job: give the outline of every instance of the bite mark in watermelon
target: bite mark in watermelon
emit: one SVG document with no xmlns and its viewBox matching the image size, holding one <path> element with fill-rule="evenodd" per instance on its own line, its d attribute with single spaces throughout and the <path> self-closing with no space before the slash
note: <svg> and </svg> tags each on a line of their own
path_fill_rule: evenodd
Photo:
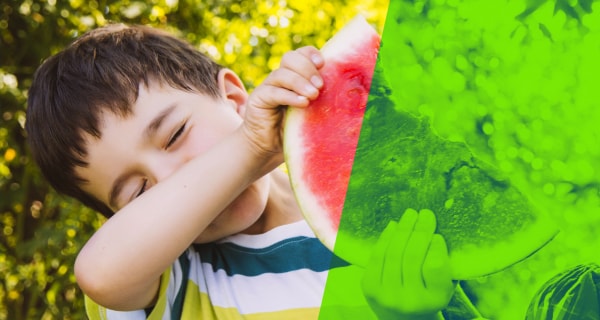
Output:
<svg viewBox="0 0 600 320">
<path fill-rule="evenodd" d="M 286 115 L 284 147 L 291 183 L 302 211 L 311 227 L 324 244 L 342 258 L 356 265 L 365 265 L 377 238 L 390 220 L 398 220 L 407 208 L 434 210 L 438 223 L 437 232 L 443 235 L 449 248 L 454 279 L 467 279 L 499 271 L 525 258 L 546 244 L 556 233 L 556 228 L 543 219 L 533 204 L 493 167 L 478 159 L 464 143 L 446 140 L 434 133 L 427 119 L 402 111 L 393 98 L 393 92 L 402 88 L 390 88 L 385 80 L 381 60 L 377 60 L 380 39 L 375 30 L 361 17 L 355 19 L 331 39 L 321 50 L 326 61 L 322 73 L 325 85 L 318 99 L 305 109 L 291 108 Z"/>
</svg>

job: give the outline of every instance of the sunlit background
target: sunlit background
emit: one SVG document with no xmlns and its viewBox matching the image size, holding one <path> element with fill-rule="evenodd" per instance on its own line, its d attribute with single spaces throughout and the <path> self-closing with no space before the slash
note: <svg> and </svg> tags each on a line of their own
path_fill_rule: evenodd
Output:
<svg viewBox="0 0 600 320">
<path fill-rule="evenodd" d="M 278 64 L 282 54 L 291 49 L 305 45 L 321 46 L 330 36 L 357 13 L 361 13 L 381 30 L 387 6 L 386 1 L 377 0 L 367 1 L 356 0 L 319 2 L 310 0 L 296 1 L 212 1 L 180 0 L 122 1 L 3 0 L 0 4 L 0 291 L 0 319 L 84 319 L 82 296 L 75 283 L 72 267 L 76 254 L 88 237 L 104 221 L 101 217 L 73 201 L 59 196 L 47 186 L 29 158 L 23 129 L 27 91 L 34 71 L 43 59 L 55 53 L 84 32 L 112 21 L 147 24 L 169 30 L 195 44 L 197 48 L 238 73 L 250 89 Z"/>
</svg>

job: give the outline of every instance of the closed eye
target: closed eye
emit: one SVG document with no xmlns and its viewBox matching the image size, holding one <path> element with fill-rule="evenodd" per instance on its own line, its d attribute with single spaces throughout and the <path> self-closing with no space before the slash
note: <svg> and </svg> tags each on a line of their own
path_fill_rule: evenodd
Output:
<svg viewBox="0 0 600 320">
<path fill-rule="evenodd" d="M 184 131 L 186 127 L 186 123 L 184 123 L 173 135 L 169 140 L 165 148 L 166 149 L 168 148 L 175 143 Z"/>
<path fill-rule="evenodd" d="M 142 185 L 139 190 L 135 197 L 138 197 L 146 191 L 146 189 L 148 181 L 147 179 L 144 179 Z"/>
</svg>

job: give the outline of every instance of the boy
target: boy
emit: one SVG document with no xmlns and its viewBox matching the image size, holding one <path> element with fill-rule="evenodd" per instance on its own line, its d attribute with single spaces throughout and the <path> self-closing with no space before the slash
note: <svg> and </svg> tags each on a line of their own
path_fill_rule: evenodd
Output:
<svg viewBox="0 0 600 320">
<path fill-rule="evenodd" d="M 285 174 L 276 168 L 283 162 L 281 151 L 281 125 L 285 106 L 302 108 L 318 96 L 322 83 L 318 70 L 324 63 L 318 49 L 306 47 L 287 53 L 282 59 L 281 67 L 273 72 L 249 96 L 236 73 L 214 63 L 187 44 L 158 30 L 139 26 L 110 25 L 93 31 L 83 36 L 62 52 L 48 59 L 37 71 L 29 94 L 27 128 L 33 156 L 49 181 L 58 191 L 74 197 L 110 218 L 92 237 L 78 255 L 74 270 L 80 287 L 89 298 L 86 308 L 92 320 L 99 317 L 197 319 L 203 318 L 308 319 L 317 317 L 328 269 L 346 265 L 334 257 L 319 243 L 303 220 Z M 453 294 L 445 244 L 439 235 L 434 235 L 435 217 L 430 211 L 412 212 L 385 232 L 364 278 L 366 299 L 381 318 L 436 319 Z"/>
</svg>

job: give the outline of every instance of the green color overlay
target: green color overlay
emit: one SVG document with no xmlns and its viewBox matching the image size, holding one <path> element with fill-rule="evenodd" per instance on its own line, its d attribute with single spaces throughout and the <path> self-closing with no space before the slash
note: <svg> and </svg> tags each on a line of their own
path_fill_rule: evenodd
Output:
<svg viewBox="0 0 600 320">
<path fill-rule="evenodd" d="M 367 259 L 376 239 L 389 220 L 398 220 L 406 208 L 431 209 L 437 216 L 437 232 L 443 235 L 448 245 L 454 278 L 461 281 L 455 298 L 445 312 L 447 319 L 468 318 L 469 299 L 484 317 L 492 319 L 524 319 L 530 306 L 554 277 L 578 265 L 592 265 L 600 262 L 597 250 L 600 245 L 600 92 L 597 87 L 600 69 L 600 1 L 564 1 L 517 0 L 511 1 L 457 0 L 391 1 L 383 32 L 382 42 L 335 248 L 342 257 L 359 264 Z M 362 268 L 356 267 L 355 272 L 332 270 L 327 284 L 321 319 L 359 319 L 335 311 L 359 310 L 364 301 L 354 296 L 361 288 L 348 288 L 350 283 L 360 282 Z M 597 299 L 549 300 L 536 306 L 550 310 L 560 301 L 563 314 L 589 314 L 598 303 Z M 558 292 L 598 292 L 587 277 L 565 283 Z M 542 319 L 563 319 L 549 316 Z"/>
</svg>

